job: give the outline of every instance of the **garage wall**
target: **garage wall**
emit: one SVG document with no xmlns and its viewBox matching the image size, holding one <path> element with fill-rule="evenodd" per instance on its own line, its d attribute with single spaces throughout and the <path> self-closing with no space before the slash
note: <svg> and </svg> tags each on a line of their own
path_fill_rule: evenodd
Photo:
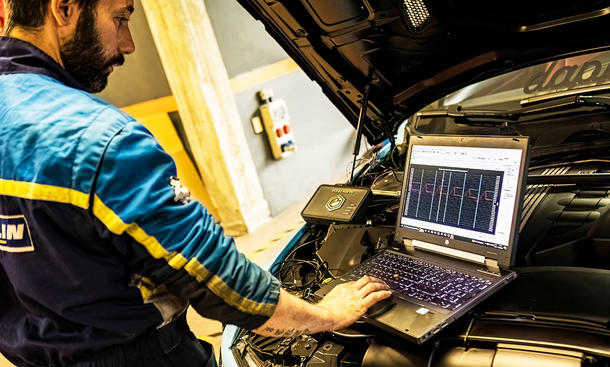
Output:
<svg viewBox="0 0 610 367">
<path fill-rule="evenodd" d="M 236 0 L 205 0 L 206 6 L 230 79 L 242 73 L 288 58 L 288 56 L 272 37 L 266 33 L 262 24 L 257 21 L 246 11 L 241 6 Z"/>
<path fill-rule="evenodd" d="M 304 72 L 298 71 L 242 92 L 235 96 L 247 139 L 272 216 L 276 215 L 289 206 L 311 195 L 321 183 L 334 183 L 345 174 L 350 162 L 356 132 L 340 113 L 322 93 L 319 86 L 308 79 Z M 275 161 L 265 135 L 255 135 L 250 122 L 251 116 L 259 108 L 255 93 L 263 87 L 273 88 L 276 96 L 284 99 L 288 105 L 292 128 L 297 146 L 297 151 L 283 160 Z"/>
<path fill-rule="evenodd" d="M 168 83 L 147 22 L 140 0 L 135 0 L 134 5 L 136 10 L 130 20 L 130 28 L 136 47 L 135 53 L 126 57 L 126 63 L 111 74 L 108 87 L 99 95 L 119 107 L 123 107 L 158 98 L 167 96 L 172 94 Z"/>
<path fill-rule="evenodd" d="M 344 175 L 349 164 L 355 138 L 355 131 L 343 116 L 328 100 L 323 94 L 320 88 L 300 70 L 264 83 L 238 93 L 235 96 L 247 139 L 272 216 L 276 215 L 289 206 L 310 196 L 321 183 L 333 183 Z M 207 8 L 229 76 L 234 77 L 242 73 L 266 66 L 287 58 L 287 54 L 265 30 L 263 25 L 257 21 L 234 0 L 205 0 Z M 254 135 L 250 120 L 259 107 L 255 92 L 268 87 L 273 88 L 276 98 L 284 98 L 288 104 L 297 146 L 297 152 L 283 160 L 277 161 L 273 159 L 270 148 L 264 135 Z"/>
<path fill-rule="evenodd" d="M 247 13 L 236 0 L 205 0 L 206 5 L 227 70 L 230 78 L 251 70 L 289 58 L 281 47 L 264 31 L 264 27 Z M 172 94 L 168 83 L 147 22 L 140 0 L 134 0 L 136 11 L 131 18 L 130 27 L 136 47 L 136 52 L 126 57 L 126 64 L 118 69 L 111 75 L 108 88 L 100 95 L 119 107 L 123 107 L 158 98 L 167 96 Z"/>
<path fill-rule="evenodd" d="M 349 162 L 355 133 L 353 128 L 323 94 L 319 86 L 308 79 L 301 70 L 275 78 L 269 77 L 262 83 L 237 92 L 235 96 L 250 151 L 254 159 L 259 177 L 273 217 L 294 203 L 307 199 L 321 183 L 334 182 L 345 174 Z M 266 33 L 262 24 L 253 19 L 235 0 L 205 0 L 206 5 L 230 79 L 263 67 L 267 67 L 287 58 L 286 54 L 270 35 Z M 139 0 L 135 0 L 137 10 L 133 17 L 132 31 L 136 45 L 136 53 L 128 58 L 126 65 L 116 71 L 111 78 L 109 88 L 101 95 L 114 104 L 121 107 L 165 96 L 171 93 L 157 53 Z M 287 100 L 297 144 L 297 152 L 284 160 L 278 162 L 273 159 L 265 136 L 253 134 L 250 119 L 259 107 L 255 92 L 266 87 L 273 87 L 276 97 Z"/>
</svg>

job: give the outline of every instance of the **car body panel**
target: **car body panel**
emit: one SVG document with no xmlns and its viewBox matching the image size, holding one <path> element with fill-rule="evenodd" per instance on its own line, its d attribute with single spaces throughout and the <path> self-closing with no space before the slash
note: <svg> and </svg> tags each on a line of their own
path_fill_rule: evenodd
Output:
<svg viewBox="0 0 610 367">
<path fill-rule="evenodd" d="M 508 135 L 528 136 L 532 144 L 529 173 L 537 182 L 526 186 L 516 255 L 519 278 L 419 347 L 374 325 L 355 324 L 355 336 L 344 331 L 307 336 L 320 353 L 313 366 L 334 366 L 339 361 L 331 352 L 350 348 L 351 365 L 373 366 L 390 364 L 449 366 L 473 365 L 484 354 L 482 366 L 492 366 L 494 354 L 508 365 L 521 361 L 523 365 L 553 364 L 562 359 L 575 366 L 584 361 L 610 364 L 610 312 L 607 288 L 610 275 L 610 183 L 600 179 L 610 173 L 610 113 L 607 105 L 578 106 L 498 123 L 502 119 L 456 118 L 462 108 L 501 112 L 539 103 L 563 103 L 559 97 L 576 93 L 610 94 L 610 1 L 473 2 L 442 0 L 424 0 L 431 17 L 417 30 L 411 25 L 401 5 L 420 0 L 238 0 L 268 31 L 356 127 L 366 85 L 370 85 L 368 109 L 362 132 L 371 143 L 384 142 L 362 156 L 354 185 L 369 186 L 384 173 L 399 170 L 408 149 L 409 134 Z M 243 367 L 249 342 L 263 341 L 269 352 L 285 352 L 288 345 L 298 344 L 298 339 L 265 338 L 228 326 L 223 336 L 222 355 L 223 365 Z M 369 228 L 393 226 L 390 217 L 398 212 L 398 199 L 376 197 L 362 223 L 353 223 L 368 235 L 348 246 L 360 246 L 373 231 Z M 266 267 L 284 260 L 298 244 L 327 233 L 325 225 L 307 224 L 280 250 L 261 263 Z M 401 250 L 380 231 L 368 246 Z M 320 240 L 315 251 L 298 250 L 299 257 L 315 258 L 324 242 Z M 451 111 L 454 116 L 423 116 L 435 112 Z M 279 363 L 284 356 L 275 354 L 265 362 Z"/>
<path fill-rule="evenodd" d="M 418 30 L 411 29 L 402 0 L 272 0 L 238 0 L 252 15 L 263 23 L 267 30 L 310 77 L 320 85 L 327 96 L 355 127 L 366 84 L 371 84 L 368 115 L 363 132 L 372 144 L 378 142 L 396 129 L 403 119 L 432 101 L 454 90 L 477 81 L 547 60 L 577 54 L 584 50 L 605 49 L 610 43 L 610 32 L 606 32 L 610 17 L 610 3 L 606 1 L 545 1 L 477 2 L 441 0 L 424 0 L 431 19 Z"/>
</svg>

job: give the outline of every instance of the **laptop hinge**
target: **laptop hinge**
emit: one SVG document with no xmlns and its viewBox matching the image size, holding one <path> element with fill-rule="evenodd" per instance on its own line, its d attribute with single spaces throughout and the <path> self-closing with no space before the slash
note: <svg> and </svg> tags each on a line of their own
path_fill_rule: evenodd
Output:
<svg viewBox="0 0 610 367">
<path fill-rule="evenodd" d="M 406 251 L 410 254 L 414 254 L 415 252 L 415 247 L 412 240 L 408 239 L 403 239 L 403 244 L 405 245 Z"/>
<path fill-rule="evenodd" d="M 497 260 L 486 258 L 485 260 L 485 264 L 487 268 L 488 271 L 495 274 L 500 274 L 500 269 Z"/>
<path fill-rule="evenodd" d="M 403 239 L 403 242 L 408 252 L 414 252 L 416 248 L 425 251 L 440 254 L 444 256 L 448 256 L 462 260 L 476 263 L 481 265 L 485 265 L 485 258 L 483 255 L 475 254 L 468 252 L 434 244 L 421 241 L 417 240 L 413 240 Z"/>
</svg>

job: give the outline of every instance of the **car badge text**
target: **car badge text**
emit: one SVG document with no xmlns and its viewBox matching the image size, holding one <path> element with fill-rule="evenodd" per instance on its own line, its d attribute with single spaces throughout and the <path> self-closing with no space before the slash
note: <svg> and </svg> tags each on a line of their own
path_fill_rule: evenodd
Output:
<svg viewBox="0 0 610 367">
<path fill-rule="evenodd" d="M 580 65 L 565 65 L 557 69 L 557 61 L 551 63 L 546 70 L 539 73 L 531 77 L 527 82 L 522 91 L 526 94 L 532 94 L 537 92 L 548 91 L 569 90 L 580 86 L 597 85 L 605 84 L 610 81 L 610 64 L 604 68 L 603 63 L 598 60 L 590 60 Z"/>
</svg>

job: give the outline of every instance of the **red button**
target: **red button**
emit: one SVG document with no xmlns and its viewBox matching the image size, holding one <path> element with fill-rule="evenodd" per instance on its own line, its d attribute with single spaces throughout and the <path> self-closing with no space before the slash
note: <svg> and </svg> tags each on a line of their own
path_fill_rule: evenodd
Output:
<svg viewBox="0 0 610 367">
<path fill-rule="evenodd" d="M 285 125 L 283 128 L 285 134 L 291 133 L 290 132 L 290 127 L 289 125 Z"/>
<path fill-rule="evenodd" d="M 282 136 L 283 134 L 283 132 L 281 128 L 277 128 L 279 129 L 276 129 L 276 134 L 278 138 Z"/>
</svg>

